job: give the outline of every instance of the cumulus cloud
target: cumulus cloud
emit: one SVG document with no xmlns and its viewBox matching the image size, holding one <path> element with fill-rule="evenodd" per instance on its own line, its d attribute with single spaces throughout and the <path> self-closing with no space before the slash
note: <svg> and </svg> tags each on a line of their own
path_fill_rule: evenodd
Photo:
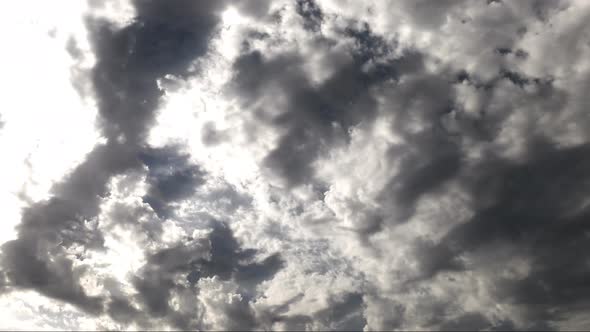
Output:
<svg viewBox="0 0 590 332">
<path fill-rule="evenodd" d="M 119 329 L 274 330 L 378 330 L 439 329 L 443 330 L 588 329 L 587 239 L 589 142 L 585 92 L 590 71 L 587 42 L 589 6 L 577 1 L 286 1 L 133 1 L 126 9 L 114 3 L 90 3 L 82 19 L 85 33 L 63 37 L 63 52 L 73 67 L 66 74 L 82 100 L 96 107 L 96 143 L 41 196 L 31 196 L 25 184 L 18 195 L 23 207 L 14 238 L 2 243 L 0 272 L 3 299 L 36 297 L 25 315 L 45 310 L 47 300 L 64 308 L 21 324 L 26 328 L 46 324 L 59 328 Z M 1 115 L 0 141 L 21 123 Z M 60 36 L 59 25 L 49 38 Z M 22 182 L 32 183 L 30 173 Z"/>
</svg>

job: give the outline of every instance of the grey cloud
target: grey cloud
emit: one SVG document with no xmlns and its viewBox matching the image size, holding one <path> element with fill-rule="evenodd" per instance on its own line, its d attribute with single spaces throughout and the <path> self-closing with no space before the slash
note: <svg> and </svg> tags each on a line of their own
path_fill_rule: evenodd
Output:
<svg viewBox="0 0 590 332">
<path fill-rule="evenodd" d="M 272 1 L 268 0 L 262 0 L 258 1 L 249 2 L 239 1 L 234 1 L 230 3 L 237 8 L 241 13 L 254 18 L 259 19 L 268 19 L 269 15 L 268 16 L 269 12 Z"/>
<path fill-rule="evenodd" d="M 239 192 L 235 187 L 225 182 L 223 185 L 209 190 L 200 198 L 207 202 L 212 206 L 218 209 L 227 215 L 231 215 L 241 208 L 247 209 L 252 206 L 252 197 L 244 193 Z"/>
<path fill-rule="evenodd" d="M 47 296 L 71 303 L 90 313 L 98 314 L 103 311 L 103 299 L 91 297 L 85 294 L 79 283 L 80 272 L 72 268 L 73 263 L 63 252 L 54 248 L 67 248 L 73 243 L 82 245 L 85 249 L 100 248 L 102 236 L 97 229 L 88 229 L 87 224 L 98 216 L 100 196 L 106 195 L 106 186 L 111 177 L 140 167 L 138 153 L 142 151 L 148 130 L 154 119 L 159 99 L 162 94 L 157 85 L 157 80 L 167 74 L 186 77 L 190 72 L 189 65 L 193 60 L 206 52 L 209 38 L 219 19 L 217 14 L 224 4 L 219 1 L 202 1 L 196 2 L 179 0 L 164 3 L 157 1 L 138 1 L 133 4 L 138 16 L 127 26 L 117 30 L 107 22 L 91 18 L 86 19 L 97 62 L 91 74 L 99 110 L 99 129 L 108 140 L 106 144 L 95 148 L 81 164 L 52 189 L 55 196 L 47 201 L 34 204 L 24 211 L 22 223 L 18 226 L 18 239 L 5 243 L 2 248 L 3 267 L 10 283 L 16 287 L 36 290 Z M 165 181 L 159 184 L 164 197 L 171 200 L 177 197 L 174 190 L 169 190 L 172 184 Z M 70 42 L 68 49 L 74 50 Z"/>
<path fill-rule="evenodd" d="M 493 168 L 477 179 L 477 188 L 487 188 L 491 196 L 484 206 L 479 207 L 474 218 L 450 231 L 441 243 L 451 246 L 456 254 L 478 250 L 492 250 L 495 243 L 509 242 L 531 257 L 532 268 L 527 277 L 520 280 L 502 279 L 497 295 L 526 306 L 537 319 L 554 320 L 567 311 L 588 307 L 586 295 L 589 285 L 581 276 L 588 273 L 583 257 L 574 253 L 586 250 L 585 240 L 588 227 L 584 221 L 588 214 L 585 194 L 588 189 L 588 175 L 586 170 L 588 161 L 588 147 L 584 145 L 570 148 L 541 147 L 530 160 L 515 165 L 511 164 Z M 486 264 L 486 262 L 477 262 L 474 264 Z M 557 304 L 562 308 L 556 310 Z"/>
<path fill-rule="evenodd" d="M 2 247 L 2 262 L 10 283 L 20 288 L 32 288 L 46 295 L 78 305 L 83 309 L 95 313 L 101 312 L 100 299 L 87 297 L 78 282 L 81 272 L 72 270 L 73 262 L 63 254 L 71 245 L 80 245 L 87 249 L 101 249 L 103 245 L 102 235 L 96 227 L 96 217 L 99 211 L 100 196 L 106 194 L 106 182 L 113 172 L 122 172 L 136 165 L 135 161 L 124 158 L 119 159 L 119 154 L 110 154 L 113 152 L 124 153 L 128 151 L 120 146 L 111 147 L 107 145 L 93 150 L 84 162 L 62 181 L 53 187 L 55 197 L 32 205 L 25 209 L 21 223 L 18 227 L 19 239 L 7 242 Z"/>
<path fill-rule="evenodd" d="M 321 8 L 312 0 L 297 0 L 296 5 L 296 10 L 299 15 L 303 18 L 304 22 L 304 28 L 313 32 L 317 32 L 321 29 L 321 25 L 323 20 L 323 14 Z"/>
<path fill-rule="evenodd" d="M 350 294 L 345 294 L 339 299 L 333 299 L 327 308 L 322 310 L 316 314 L 316 320 L 331 330 L 346 331 L 358 331 L 364 329 L 366 322 L 363 313 L 363 299 L 362 294 L 356 293 L 348 293 Z"/>
<path fill-rule="evenodd" d="M 477 253 L 492 251 L 498 246 L 513 245 L 530 257 L 533 266 L 527 277 L 519 280 L 499 276 L 493 295 L 499 300 L 523 306 L 527 309 L 525 328 L 549 328 L 567 314 L 588 308 L 584 296 L 587 284 L 579 277 L 587 272 L 580 261 L 567 253 L 573 245 L 580 251 L 585 250 L 572 243 L 582 243 L 586 229 L 581 221 L 586 215 L 584 192 L 588 191 L 585 170 L 587 148 L 585 144 L 574 147 L 560 148 L 537 138 L 534 131 L 522 133 L 527 144 L 525 160 L 515 161 L 504 160 L 490 150 L 479 163 L 470 166 L 463 158 L 463 152 L 457 140 L 447 138 L 447 133 L 426 130 L 417 134 L 407 134 L 414 152 L 408 158 L 406 150 L 395 150 L 396 157 L 402 159 L 401 170 L 388 185 L 383 193 L 396 208 L 396 217 L 401 209 L 403 219 L 409 218 L 413 214 L 415 204 L 423 193 L 436 194 L 439 186 L 446 181 L 452 181 L 465 187 L 471 198 L 475 214 L 473 218 L 455 227 L 437 244 L 419 244 L 415 256 L 419 263 L 422 275 L 421 280 L 429 280 L 442 271 L 460 274 L 466 271 L 475 271 L 488 264 L 502 264 L 498 262 L 477 261 Z M 549 105 L 564 105 L 564 93 L 552 87 L 551 81 L 526 78 L 514 72 L 500 72 L 497 80 L 486 87 L 492 95 L 503 78 L 520 90 L 529 84 L 541 87 L 547 93 L 537 95 L 523 91 L 522 95 L 547 113 L 560 108 Z M 440 328 L 446 330 L 499 329 L 516 328 L 509 320 L 494 325 L 479 313 L 472 313 L 441 324 Z M 502 110 L 503 114 L 494 114 L 483 120 L 486 127 L 502 128 L 513 111 L 507 108 Z M 479 133 L 460 129 L 461 134 L 482 142 L 494 140 L 500 131 L 495 130 Z M 427 127 L 438 120 L 426 112 L 422 123 Z M 424 109 L 430 113 L 445 102 L 441 100 Z M 431 92 L 423 92 L 426 99 L 432 97 Z M 560 263 L 558 257 L 572 257 Z M 405 133 L 403 126 L 395 132 Z M 464 262 L 465 255 L 471 259 Z M 411 91 L 429 91 L 423 89 Z"/>
<path fill-rule="evenodd" d="M 129 324 L 134 321 L 138 320 L 141 315 L 139 311 L 132 306 L 130 304 L 127 300 L 128 299 L 113 297 L 109 303 L 108 303 L 106 312 L 116 321 L 123 324 Z M 139 324 L 143 326 L 143 322 Z"/>
<path fill-rule="evenodd" d="M 477 213 L 472 222 L 459 226 L 449 234 L 449 239 L 459 243 L 463 247 L 484 244 L 480 242 L 483 238 L 491 240 L 495 237 L 511 236 L 516 240 L 529 231 L 541 230 L 551 224 L 558 223 L 563 219 L 568 219 L 584 212 L 584 207 L 587 172 L 583 169 L 588 162 L 586 155 L 589 148 L 585 145 L 563 149 L 553 147 L 539 148 L 541 152 L 525 162 L 515 164 L 502 162 L 488 163 L 488 168 L 482 167 L 482 174 L 472 179 L 474 195 L 481 193 L 482 200 Z"/>
<path fill-rule="evenodd" d="M 586 272 L 583 255 L 575 255 L 570 250 L 585 252 L 586 227 L 582 221 L 586 216 L 586 144 L 569 147 L 543 142 L 552 138 L 543 136 L 534 124 L 538 117 L 562 113 L 571 95 L 554 85 L 552 77 L 531 77 L 499 62 L 496 77 L 486 82 L 478 81 L 477 75 L 461 74 L 460 81 L 468 81 L 483 97 L 479 114 L 467 114 L 458 100 L 451 72 L 446 70 L 434 75 L 426 74 L 424 67 L 417 67 L 386 92 L 396 120 L 393 131 L 403 136 L 404 143 L 391 149 L 391 158 L 399 160 L 400 170 L 386 185 L 381 195 L 381 223 L 392 217 L 406 221 L 414 214 L 418 201 L 426 194 L 435 196 L 443 194 L 438 191 L 446 183 L 458 185 L 468 193 L 475 215 L 454 228 L 438 242 L 417 242 L 414 254 L 422 274 L 421 281 L 432 281 L 442 271 L 460 275 L 466 271 L 475 272 L 490 264 L 500 266 L 500 262 L 478 261 L 480 253 L 511 245 L 531 259 L 532 268 L 527 277 L 518 280 L 507 277 L 489 276 L 498 280 L 492 296 L 497 300 L 524 306 L 527 310 L 525 328 L 548 327 L 574 312 L 587 310 L 585 295 L 587 286 L 582 277 Z M 525 145 L 523 156 L 504 159 L 493 144 L 508 124 L 520 111 L 531 125 L 518 133 Z M 474 312 L 445 321 L 438 321 L 442 329 L 497 329 L 516 328 L 510 320 L 493 323 L 482 313 Z M 539 2 L 524 2 L 519 10 L 538 16 L 538 20 L 546 20 L 558 10 L 558 5 Z M 465 147 L 467 142 L 484 147 L 484 153 L 476 164 L 466 158 Z M 441 123 L 446 114 L 453 114 L 456 127 L 452 134 Z M 414 15 L 414 19 L 422 15 L 435 24 L 442 24 L 426 11 Z M 523 62 L 530 58 L 525 51 L 513 52 Z M 497 52 L 505 56 L 513 53 L 512 49 L 499 47 Z M 499 97 L 508 89 L 512 89 L 510 97 Z M 370 227 L 371 232 L 380 232 L 384 227 Z M 414 121 L 423 128 L 417 130 L 411 126 Z"/>
<path fill-rule="evenodd" d="M 70 56 L 74 59 L 79 59 L 83 57 L 82 51 L 80 49 L 76 41 L 73 37 L 70 37 L 66 45 L 66 49 Z"/>
<path fill-rule="evenodd" d="M 160 217 L 164 218 L 171 215 L 171 208 L 167 205 L 171 202 L 177 202 L 191 196 L 204 181 L 204 174 L 198 166 L 190 163 L 188 155 L 181 154 L 178 147 L 164 147 L 156 149 L 148 149 L 140 153 L 140 158 L 148 168 L 148 175 L 147 182 L 149 185 L 148 193 L 143 198 L 144 202 L 148 203 Z"/>
<path fill-rule="evenodd" d="M 60 255 L 58 250 L 49 253 L 42 245 L 35 244 L 36 238 L 22 238 L 6 243 L 3 247 L 3 268 L 11 288 L 22 289 L 34 289 L 44 295 L 70 303 L 79 307 L 88 313 L 97 314 L 102 311 L 102 298 L 87 295 L 78 282 L 83 272 L 83 268 L 74 268 L 71 260 Z M 53 261 L 48 260 L 50 256 L 54 256 Z"/>
<path fill-rule="evenodd" d="M 423 194 L 434 192 L 460 172 L 463 158 L 460 145 L 456 137 L 444 129 L 443 118 L 454 109 L 454 91 L 449 79 L 444 75 L 436 76 L 425 73 L 423 55 L 411 52 L 399 60 L 401 68 L 405 70 L 401 83 L 390 83 L 383 90 L 387 99 L 385 111 L 393 113 L 396 119 L 391 130 L 405 139 L 404 143 L 391 146 L 386 157 L 399 163 L 399 172 L 389 180 L 379 195 L 379 201 L 384 211 L 378 211 L 377 225 L 368 229 L 369 233 L 381 230 L 381 223 L 391 220 L 397 223 L 406 221 L 414 214 L 416 204 Z"/>
<path fill-rule="evenodd" d="M 438 245 L 434 242 L 421 239 L 417 239 L 413 248 L 413 254 L 419 263 L 420 275 L 416 280 L 421 280 L 431 278 L 438 273 L 442 271 L 463 271 L 465 268 L 464 262 L 456 254 L 451 248 Z"/>
<path fill-rule="evenodd" d="M 494 51 L 503 56 L 507 56 L 512 55 L 517 58 L 525 59 L 528 57 L 528 53 L 522 49 L 518 49 L 514 51 L 513 50 L 509 48 L 500 47 L 498 48 Z"/>
<path fill-rule="evenodd" d="M 113 140 L 121 137 L 130 142 L 141 142 L 153 121 L 159 98 L 162 94 L 157 85 L 156 80 L 166 75 L 183 76 L 190 74 L 190 64 L 195 58 L 204 54 L 207 50 L 209 38 L 219 19 L 215 14 L 223 5 L 221 1 L 213 2 L 208 1 L 196 3 L 190 1 L 176 0 L 165 5 L 156 1 L 139 1 L 135 3 L 137 15 L 133 23 L 119 30 L 114 30 L 108 23 L 89 19 L 88 24 L 94 34 L 94 47 L 99 60 L 93 72 L 93 80 L 99 103 L 102 129 L 106 136 Z"/>
<path fill-rule="evenodd" d="M 313 181 L 314 174 L 311 164 L 321 153 L 348 140 L 347 129 L 363 121 L 372 121 L 376 115 L 376 102 L 370 89 L 388 80 L 393 80 L 407 71 L 413 70 L 415 61 L 412 54 L 393 60 L 384 60 L 382 64 L 374 61 L 388 55 L 389 49 L 385 41 L 371 32 L 367 25 L 359 31 L 352 27 L 342 32 L 357 43 L 357 48 L 351 51 L 349 60 L 338 68 L 328 79 L 318 85 L 313 84 L 305 74 L 302 67 L 305 60 L 294 54 L 282 54 L 274 58 L 268 58 L 258 50 L 241 55 L 234 64 L 234 78 L 228 89 L 240 98 L 244 107 L 251 105 L 273 93 L 278 93 L 278 98 L 285 98 L 286 105 L 283 113 L 275 113 L 271 110 L 277 105 L 262 105 L 257 109 L 252 110 L 257 117 L 273 126 L 286 130 L 286 134 L 279 139 L 278 146 L 266 156 L 264 163 L 273 173 L 286 180 L 288 186 L 295 186 Z M 370 61 L 373 66 L 365 67 Z"/>
<path fill-rule="evenodd" d="M 133 282 L 138 295 L 138 300 L 145 306 L 152 317 L 162 317 L 170 319 L 178 328 L 187 329 L 199 328 L 201 323 L 197 319 L 197 313 L 191 312 L 176 311 L 170 307 L 168 303 L 173 291 L 188 289 L 195 293 L 195 299 L 199 291 L 197 287 L 199 279 L 204 278 L 217 277 L 223 280 L 234 280 L 239 287 L 238 291 L 242 294 L 244 300 L 238 305 L 225 308 L 218 308 L 221 314 L 228 315 L 235 326 L 231 329 L 249 328 L 254 327 L 257 323 L 249 303 L 252 298 L 256 296 L 255 290 L 257 285 L 263 281 L 271 279 L 283 266 L 284 262 L 279 254 L 273 254 L 260 261 L 256 260 L 257 250 L 251 249 L 242 249 L 228 226 L 219 222 L 211 221 L 212 230 L 206 239 L 191 239 L 174 247 L 163 249 L 149 256 L 146 264 L 135 278 Z M 177 283 L 179 275 L 184 277 L 184 282 Z"/>
<path fill-rule="evenodd" d="M 531 147 L 529 159 L 517 162 L 513 161 L 485 159 L 482 164 L 470 169 L 466 179 L 460 180 L 472 191 L 475 214 L 473 218 L 451 229 L 438 243 L 420 242 L 414 254 L 420 265 L 421 280 L 431 280 L 441 272 L 462 273 L 466 271 L 477 271 L 485 266 L 495 266 L 501 269 L 502 261 L 491 261 L 483 253 L 496 251 L 499 246 L 512 249 L 514 254 L 524 254 L 530 259 L 531 267 L 526 277 L 520 278 L 491 274 L 486 276 L 496 283 L 492 296 L 498 301 L 510 303 L 525 308 L 525 323 L 518 328 L 535 329 L 552 329 L 559 320 L 568 315 L 588 307 L 587 295 L 588 285 L 583 276 L 588 273 L 584 256 L 575 254 L 588 249 L 585 241 L 588 227 L 584 221 L 588 215 L 586 206 L 588 147 L 584 145 L 568 148 L 559 148 L 542 141 Z M 444 323 L 440 327 L 445 330 L 500 329 L 516 327 L 509 321 L 491 324 L 479 313 L 472 313 Z"/>
<path fill-rule="evenodd" d="M 347 27 L 344 31 L 345 35 L 350 36 L 355 42 L 356 49 L 354 51 L 353 55 L 356 61 L 362 64 L 370 60 L 378 59 L 388 55 L 396 45 L 389 45 L 381 36 L 374 34 L 371 30 L 370 25 L 364 22 L 361 29 L 355 26 Z"/>
<path fill-rule="evenodd" d="M 405 10 L 411 18 L 417 25 L 430 29 L 435 29 L 444 24 L 447 17 L 452 11 L 466 2 L 462 0 L 446 0 L 438 1 L 434 4 L 426 0 L 420 0 L 416 1 L 409 1 L 402 3 Z"/>
<path fill-rule="evenodd" d="M 443 323 L 440 327 L 441 330 L 450 331 L 480 331 L 486 329 L 488 329 L 493 326 L 488 320 L 487 318 L 480 313 L 467 313 L 452 320 Z"/>
<path fill-rule="evenodd" d="M 212 122 L 208 122 L 203 125 L 201 137 L 202 137 L 202 142 L 207 145 L 215 145 L 225 140 L 228 136 L 226 132 L 219 130 L 215 129 L 215 124 Z"/>
<path fill-rule="evenodd" d="M 343 293 L 329 298 L 325 308 L 319 310 L 308 315 L 302 314 L 287 314 L 289 308 L 298 302 L 303 298 L 303 294 L 294 297 L 282 304 L 268 309 L 264 314 L 268 316 L 267 319 L 271 326 L 280 326 L 286 330 L 307 330 L 311 329 L 346 331 L 362 331 L 366 324 L 365 318 L 363 314 L 364 306 L 362 293 Z"/>
<path fill-rule="evenodd" d="M 399 173 L 390 180 L 381 194 L 380 198 L 385 206 L 390 206 L 394 208 L 388 210 L 391 214 L 393 209 L 398 209 L 393 213 L 395 222 L 405 222 L 414 214 L 416 204 L 422 195 L 426 193 L 431 193 L 447 181 L 453 178 L 460 170 L 462 157 L 456 144 L 443 135 L 438 134 L 425 130 L 426 132 L 410 136 L 413 151 L 398 153 L 394 149 L 391 153 L 396 154 L 396 158 L 401 158 L 400 169 Z"/>
<path fill-rule="evenodd" d="M 433 76 L 422 73 L 423 68 L 418 67 L 416 72 L 409 74 L 404 82 L 395 86 L 389 94 L 388 104 L 393 106 L 391 112 L 395 114 L 396 122 L 393 129 L 395 133 L 403 135 L 406 142 L 402 145 L 391 146 L 389 157 L 399 162 L 400 170 L 387 184 L 379 196 L 387 214 L 393 215 L 396 222 L 408 220 L 415 213 L 415 207 L 421 196 L 427 193 L 433 194 L 444 184 L 458 179 L 464 174 L 466 162 L 462 145 L 467 139 L 483 144 L 494 140 L 507 119 L 512 113 L 510 101 L 490 104 L 500 87 L 502 80 L 506 80 L 518 88 L 522 88 L 526 85 L 533 85 L 539 89 L 532 93 L 522 91 L 522 97 L 534 104 L 538 104 L 540 109 L 559 107 L 564 104 L 564 93 L 553 87 L 550 80 L 533 79 L 525 78 L 515 72 L 500 72 L 496 78 L 486 83 L 473 83 L 476 90 L 481 92 L 488 104 L 484 103 L 479 114 L 467 114 L 462 109 L 461 103 L 457 101 L 450 73 L 444 71 L 441 75 Z M 477 80 L 462 72 L 464 79 L 475 81 Z M 450 130 L 446 121 L 452 119 L 454 128 Z M 414 128 L 415 123 L 420 125 L 419 129 Z"/>
<path fill-rule="evenodd" d="M 211 259 L 207 261 L 202 262 L 198 269 L 201 275 L 205 277 L 216 275 L 223 279 L 228 279 L 233 276 L 240 283 L 256 285 L 262 281 L 269 279 L 282 267 L 283 263 L 279 255 L 275 254 L 268 257 L 261 262 L 251 262 L 257 250 L 242 250 L 228 226 L 219 223 L 214 225 L 213 231 L 209 237 L 211 245 Z"/>
</svg>

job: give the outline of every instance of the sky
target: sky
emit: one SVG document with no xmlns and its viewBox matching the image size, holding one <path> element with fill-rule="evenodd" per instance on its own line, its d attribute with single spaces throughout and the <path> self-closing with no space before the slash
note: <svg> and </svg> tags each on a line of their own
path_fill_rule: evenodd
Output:
<svg viewBox="0 0 590 332">
<path fill-rule="evenodd" d="M 588 90 L 590 86 L 590 1 L 503 0 L 368 0 L 215 0 L 57 1 L 21 0 L 0 3 L 3 106 L 0 111 L 0 330 L 575 330 L 590 328 L 590 126 Z"/>
</svg>

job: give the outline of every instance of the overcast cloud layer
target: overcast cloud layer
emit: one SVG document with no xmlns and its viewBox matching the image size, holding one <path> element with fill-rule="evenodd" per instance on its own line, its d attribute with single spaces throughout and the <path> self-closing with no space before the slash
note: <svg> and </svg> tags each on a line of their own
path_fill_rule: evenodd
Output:
<svg viewBox="0 0 590 332">
<path fill-rule="evenodd" d="M 140 0 L 130 2 L 93 0 L 73 6 L 37 1 L 2 5 L 3 39 L 7 41 L 3 56 L 5 106 L 0 109 L 0 150 L 2 154 L 0 268 L 0 329 L 31 330 L 171 329 L 176 330 L 553 330 L 590 329 L 590 98 L 590 1 L 429 0 L 395 1 L 285 0 L 234 1 Z"/>
</svg>

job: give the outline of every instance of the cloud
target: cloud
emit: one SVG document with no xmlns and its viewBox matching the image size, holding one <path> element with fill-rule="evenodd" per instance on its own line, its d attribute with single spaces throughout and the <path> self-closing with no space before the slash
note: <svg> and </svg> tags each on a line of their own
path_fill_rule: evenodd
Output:
<svg viewBox="0 0 590 332">
<path fill-rule="evenodd" d="M 296 9 L 298 14 L 304 19 L 304 28 L 315 32 L 321 29 L 321 25 L 323 18 L 323 14 L 320 8 L 314 1 L 310 0 L 303 0 L 301 1 L 297 1 L 297 5 Z"/>
<path fill-rule="evenodd" d="M 141 165 L 138 159 L 147 131 L 152 123 L 161 93 L 157 85 L 157 79 L 167 74 L 178 75 L 188 75 L 190 61 L 206 52 L 207 40 L 218 20 L 219 2 L 205 2 L 197 4 L 185 1 L 177 1 L 174 6 L 162 6 L 156 2 L 135 2 L 136 18 L 131 24 L 120 29 L 110 26 L 108 22 L 89 18 L 87 24 L 89 28 L 97 62 L 91 75 L 99 110 L 98 126 L 108 141 L 90 152 L 84 161 L 52 189 L 54 196 L 46 201 L 34 204 L 24 211 L 22 223 L 18 226 L 18 238 L 3 245 L 3 266 L 10 286 L 36 290 L 48 296 L 74 304 L 90 313 L 98 314 L 103 311 L 103 299 L 87 295 L 79 283 L 83 268 L 74 268 L 74 263 L 65 253 L 74 245 L 80 245 L 85 249 L 100 248 L 102 235 L 95 229 L 88 229 L 97 219 L 100 197 L 106 194 L 107 183 L 111 177 L 137 168 Z M 201 19 L 195 21 L 195 15 Z"/>
<path fill-rule="evenodd" d="M 588 230 L 588 122 L 585 117 L 589 67 L 586 38 L 588 6 L 580 2 L 524 1 L 442 1 L 362 2 L 328 1 L 176 2 L 136 1 L 132 20 L 116 23 L 90 14 L 85 20 L 96 63 L 87 76 L 95 90 L 87 96 L 98 106 L 97 126 L 103 138 L 83 161 L 53 186 L 46 200 L 33 200 L 24 208 L 16 239 L 2 244 L 2 287 L 5 295 L 31 290 L 55 301 L 71 305 L 99 327 L 226 330 L 252 329 L 285 330 L 382 330 L 401 329 L 456 330 L 559 329 L 588 326 L 583 317 L 589 307 L 586 257 Z M 77 38 L 63 45 L 78 65 L 91 57 Z"/>
<path fill-rule="evenodd" d="M 565 157 L 573 147 L 564 136 L 549 133 L 560 126 L 555 123 L 535 128 L 526 124 L 553 117 L 550 110 L 563 109 L 567 95 L 552 77 L 526 74 L 522 71 L 530 53 L 518 48 L 520 28 L 515 27 L 514 36 L 503 40 L 497 34 L 485 42 L 502 50 L 499 55 L 505 57 L 513 52 L 506 47 L 522 50 L 507 62 L 493 57 L 494 48 L 490 47 L 490 59 L 484 66 L 458 70 L 460 64 L 435 50 L 437 43 L 409 45 L 376 35 L 369 28 L 340 29 L 352 36 L 359 53 L 353 48 L 345 65 L 333 71 L 327 79 L 319 83 L 309 80 L 300 59 L 288 46 L 283 54 L 273 46 L 267 56 L 263 50 L 245 53 L 236 60 L 233 69 L 236 74 L 233 81 L 244 106 L 261 115 L 264 124 L 275 128 L 282 135 L 262 163 L 290 186 L 324 183 L 331 188 L 325 201 L 335 213 L 336 224 L 351 218 L 357 232 L 370 237 L 363 243 L 372 245 L 380 254 L 356 253 L 360 259 L 374 259 L 379 262 L 393 255 L 385 252 L 382 241 L 398 239 L 397 248 L 407 247 L 417 269 L 414 274 L 392 266 L 389 273 L 399 273 L 402 289 L 408 283 L 421 285 L 434 292 L 440 274 L 483 273 L 477 278 L 495 280 L 495 275 L 476 260 L 499 247 L 524 249 L 531 265 L 541 264 L 539 273 L 547 268 L 529 250 L 547 223 L 569 224 L 584 203 L 576 198 L 578 191 L 573 189 L 572 196 L 560 188 L 577 188 L 585 193 L 585 186 L 568 184 L 562 173 L 581 179 L 586 177 L 571 170 L 559 170 L 547 163 L 557 153 L 556 159 L 572 167 L 583 162 Z M 412 310 L 434 310 L 415 303 L 403 304 L 398 323 L 407 327 L 436 326 L 457 329 L 515 326 L 532 327 L 541 320 L 548 326 L 559 320 L 556 315 L 542 316 L 546 312 L 554 312 L 555 308 L 528 308 L 534 301 L 523 300 L 513 288 L 505 292 L 488 284 L 492 299 L 524 308 L 523 316 L 506 314 L 501 319 L 479 306 L 483 313 L 460 310 L 445 314 L 456 317 L 445 320 L 435 314 L 432 321 L 411 321 Z M 353 106 L 338 108 L 339 100 L 346 100 L 365 88 L 354 87 L 349 90 L 336 90 L 340 99 L 331 101 L 328 87 L 332 77 L 342 87 L 347 82 L 339 73 L 385 56 L 394 58 L 384 62 L 388 79 L 375 81 L 369 95 L 374 104 L 363 104 L 361 118 L 347 118 L 347 110 L 358 113 Z M 389 121 L 393 138 L 382 154 L 347 163 L 345 154 L 333 154 L 336 150 L 363 156 L 361 145 L 353 151 L 353 143 L 359 136 L 349 136 L 351 127 L 359 132 L 378 130 L 372 122 Z M 403 4 L 415 29 L 433 32 L 436 27 L 452 28 L 459 2 L 444 2 L 442 11 L 425 4 Z M 531 26 L 560 16 L 563 7 L 531 2 L 518 6 L 491 4 L 501 11 L 512 11 L 512 18 L 529 16 Z M 446 220 L 431 214 L 423 221 L 426 201 L 434 203 L 452 193 L 459 193 L 464 199 L 457 208 L 467 211 L 458 220 Z M 390 173 L 377 172 L 375 180 L 368 172 L 355 191 L 341 184 L 362 168 L 372 157 L 393 168 Z M 310 3 L 298 3 L 296 9 L 307 29 L 317 32 L 321 13 L 322 31 L 331 24 L 327 11 L 318 7 L 312 16 Z M 547 289 L 536 288 L 531 293 L 538 295 L 553 289 L 564 289 L 546 275 L 543 283 Z M 298 98 L 298 89 L 311 85 L 321 98 L 314 104 L 313 94 Z M 331 176 L 335 170 L 324 165 L 321 174 L 317 173 L 318 164 L 335 163 L 346 170 Z M 523 173 L 514 177 L 506 173 L 505 164 L 523 167 Z M 407 228 L 418 231 L 420 226 L 427 241 L 401 233 Z M 456 303 L 443 292 L 431 295 L 443 303 Z M 364 272 L 383 279 L 383 269 Z M 494 10 L 472 5 L 472 13 Z M 511 294 L 519 299 L 503 297 L 499 294 Z M 533 279 L 536 272 L 533 267 L 528 273 Z M 459 34 L 451 43 L 469 34 Z M 466 295 L 476 290 L 465 287 Z M 308 316 L 302 326 L 314 320 Z M 479 40 L 466 46 L 482 45 Z M 351 81 L 363 82 L 361 75 Z M 472 17 L 473 25 L 481 17 Z M 433 233 L 439 227 L 443 234 Z M 567 303 L 578 303 L 571 297 Z M 314 29 L 308 24 L 315 19 Z"/>
<path fill-rule="evenodd" d="M 152 149 L 141 153 L 140 158 L 145 163 L 148 168 L 148 183 L 150 187 L 144 201 L 149 204 L 160 217 L 165 217 L 169 215 L 167 204 L 170 202 L 180 201 L 189 197 L 195 192 L 198 186 L 204 182 L 202 178 L 204 174 L 197 165 L 190 165 L 188 161 L 188 156 L 179 155 L 178 147 Z"/>
<path fill-rule="evenodd" d="M 237 302 L 230 301 L 228 308 L 215 307 L 213 315 L 227 315 L 234 318 L 230 319 L 233 329 L 245 326 L 255 326 L 256 322 L 248 299 L 256 295 L 256 286 L 262 282 L 269 279 L 282 268 L 283 262 L 279 254 L 274 254 L 260 261 L 256 261 L 257 249 L 242 249 L 226 224 L 212 221 L 211 230 L 205 238 L 190 238 L 186 241 L 151 254 L 133 281 L 138 299 L 150 317 L 166 317 L 172 319 L 172 324 L 180 328 L 187 329 L 202 328 L 196 312 L 181 307 L 176 310 L 170 306 L 171 297 L 176 293 L 184 291 L 192 295 L 194 300 L 203 293 L 211 290 L 203 289 L 204 285 L 217 282 L 235 284 L 236 287 L 226 291 L 234 294 Z M 215 325 L 215 328 L 228 328 Z"/>
<path fill-rule="evenodd" d="M 230 84 L 230 90 L 240 98 L 243 107 L 256 104 L 255 114 L 260 120 L 279 128 L 284 132 L 276 146 L 264 159 L 265 166 L 285 181 L 288 186 L 296 186 L 313 179 L 312 162 L 327 148 L 347 141 L 347 129 L 364 121 L 373 121 L 376 103 L 371 93 L 371 87 L 388 79 L 395 78 L 397 66 L 402 67 L 404 60 L 396 61 L 388 65 L 367 66 L 369 61 L 380 55 L 369 54 L 363 47 L 372 51 L 376 48 L 373 44 L 383 43 L 366 28 L 360 33 L 350 29 L 346 32 L 360 44 L 358 52 L 353 49 L 341 66 L 335 68 L 331 76 L 317 86 L 306 75 L 304 67 L 304 59 L 298 55 L 288 53 L 266 58 L 263 52 L 256 50 L 242 55 L 233 63 L 234 79 Z M 270 98 L 271 94 L 278 98 Z"/>
<path fill-rule="evenodd" d="M 498 246 L 513 246 L 513 250 L 525 252 L 532 266 L 525 278 L 519 279 L 497 275 L 489 275 L 500 282 L 495 291 L 498 299 L 524 305 L 533 321 L 557 320 L 559 315 L 575 312 L 578 305 L 584 307 L 584 282 L 577 278 L 586 272 L 584 266 L 575 256 L 561 263 L 557 257 L 562 257 L 572 250 L 583 250 L 582 245 L 586 228 L 581 221 L 586 216 L 584 164 L 587 146 L 579 146 L 563 149 L 541 144 L 530 159 L 516 164 L 500 162 L 477 177 L 472 189 L 477 192 L 486 187 L 486 193 L 480 196 L 490 196 L 485 205 L 477 207 L 472 219 L 451 229 L 445 236 L 434 251 L 448 251 L 447 261 L 460 255 L 475 256 L 470 261 L 469 269 L 477 269 L 480 264 L 499 264 L 488 261 L 484 253 Z M 563 309 L 555 309 L 556 304 Z M 478 168 L 485 169 L 485 165 Z"/>
</svg>

